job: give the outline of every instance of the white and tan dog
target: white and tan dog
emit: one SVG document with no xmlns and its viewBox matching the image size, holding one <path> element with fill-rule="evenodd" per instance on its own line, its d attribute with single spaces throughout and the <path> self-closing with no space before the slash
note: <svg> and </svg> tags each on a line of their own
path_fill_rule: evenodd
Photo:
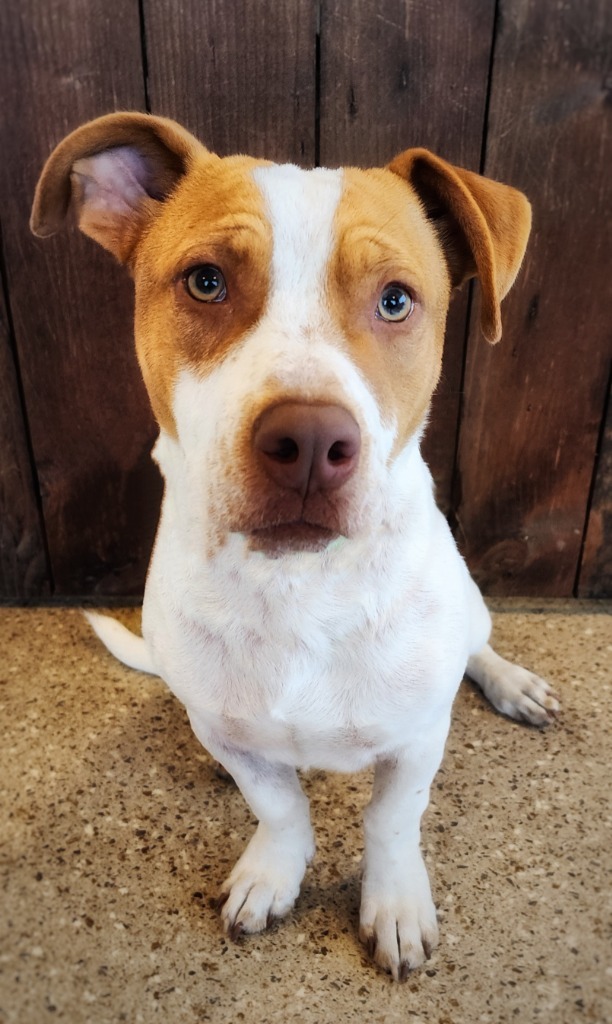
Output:
<svg viewBox="0 0 612 1024">
<path fill-rule="evenodd" d="M 419 148 L 402 153 L 386 169 L 303 170 L 242 157 L 218 158 L 173 121 L 123 112 L 84 125 L 61 143 L 46 164 L 37 190 L 31 226 L 41 236 L 57 231 L 73 203 L 82 229 L 130 267 L 136 290 L 135 331 L 140 365 L 161 431 L 154 453 L 165 479 L 163 508 L 146 587 L 141 640 L 107 617 L 91 616 L 95 630 L 124 663 L 160 675 L 184 704 L 197 737 L 234 778 L 260 824 L 222 891 L 222 917 L 230 935 L 259 931 L 291 909 L 315 848 L 308 807 L 295 770 L 301 766 L 351 772 L 375 764 L 374 794 L 366 812 L 360 934 L 378 964 L 400 980 L 428 957 L 438 938 L 436 915 L 419 846 L 420 819 L 444 750 L 453 699 L 465 670 L 501 712 L 541 726 L 559 709 L 554 694 L 541 679 L 499 657 L 489 646 L 490 617 L 434 501 L 431 477 L 420 455 L 419 442 L 440 368 L 450 290 L 472 275 L 480 278 L 482 331 L 491 343 L 500 337 L 500 303 L 519 270 L 530 226 L 530 207 L 520 192 L 455 167 Z"/>
</svg>

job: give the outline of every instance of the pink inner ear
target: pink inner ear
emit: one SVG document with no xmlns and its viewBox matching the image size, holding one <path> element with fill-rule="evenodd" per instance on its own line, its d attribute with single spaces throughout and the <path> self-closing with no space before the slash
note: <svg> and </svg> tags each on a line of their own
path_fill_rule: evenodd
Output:
<svg viewBox="0 0 612 1024">
<path fill-rule="evenodd" d="M 145 158 L 134 148 L 126 146 L 110 149 L 90 157 L 79 159 L 73 164 L 73 174 L 81 191 L 80 202 L 88 213 L 102 215 L 110 219 L 114 217 L 124 217 L 134 213 L 141 202 L 149 194 L 147 188 L 150 178 L 150 172 Z"/>
</svg>

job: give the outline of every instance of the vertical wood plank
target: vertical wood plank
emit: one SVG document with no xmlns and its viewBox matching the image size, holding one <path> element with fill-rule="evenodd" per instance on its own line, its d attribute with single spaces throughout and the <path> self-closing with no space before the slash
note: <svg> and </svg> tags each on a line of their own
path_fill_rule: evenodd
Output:
<svg viewBox="0 0 612 1024">
<path fill-rule="evenodd" d="M 50 594 L 50 583 L 35 488 L 18 388 L 16 371 L 10 343 L 8 319 L 1 287 L 0 290 L 0 405 L 0 600 L 32 600 Z"/>
<path fill-rule="evenodd" d="M 322 5 L 321 38 L 321 108 L 320 151 L 322 164 L 372 166 L 386 163 L 397 153 L 410 146 L 424 145 L 452 162 L 478 171 L 480 161 L 495 5 L 488 0 L 468 0 L 460 4 L 448 4 L 443 0 L 379 0 L 375 3 L 348 4 L 342 0 L 330 0 Z M 467 290 L 456 295 L 449 315 L 443 369 L 424 444 L 424 452 L 436 480 L 439 505 L 447 511 L 450 499 L 456 441 L 467 312 Z"/>
<path fill-rule="evenodd" d="M 608 392 L 607 415 L 601 440 L 596 477 L 586 534 L 577 595 L 581 597 L 599 598 L 612 597 L 612 392 Z"/>
<path fill-rule="evenodd" d="M 575 581 L 601 414 L 607 386 L 612 312 L 610 274 L 612 185 L 612 109 L 607 64 L 612 47 L 612 6 L 605 0 L 558 4 L 557 0 L 502 0 L 491 94 L 486 173 L 524 189 L 534 206 L 534 231 L 519 282 L 504 305 L 505 336 L 497 348 L 488 348 L 473 324 L 467 362 L 465 412 L 460 435 L 458 519 L 468 561 L 487 592 L 501 594 L 571 595 Z"/>
<path fill-rule="evenodd" d="M 149 463 L 148 454 L 154 429 L 133 351 L 131 286 L 126 275 L 109 257 L 73 228 L 48 241 L 34 239 L 27 228 L 35 181 L 50 150 L 69 131 L 87 119 L 117 108 L 144 107 L 138 0 L 45 0 L 6 0 L 0 10 L 0 84 L 4 100 L 0 182 L 9 290 L 32 442 L 38 468 L 50 556 L 57 595 L 136 594 L 141 590 L 155 525 L 160 489 L 156 470 Z"/>
<path fill-rule="evenodd" d="M 148 64 L 148 89 L 152 112 L 178 119 L 215 152 L 224 155 L 242 151 L 250 155 L 309 166 L 314 160 L 316 69 L 316 3 L 312 0 L 213 0 L 184 0 L 179 6 L 168 0 L 144 0 Z"/>
</svg>

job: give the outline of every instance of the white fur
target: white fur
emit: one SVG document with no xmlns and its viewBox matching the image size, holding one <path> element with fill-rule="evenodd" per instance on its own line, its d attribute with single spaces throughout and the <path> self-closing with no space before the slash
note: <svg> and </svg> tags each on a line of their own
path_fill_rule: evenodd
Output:
<svg viewBox="0 0 612 1024">
<path fill-rule="evenodd" d="M 135 635 L 115 619 L 95 612 L 84 611 L 83 614 L 96 634 L 102 641 L 110 652 L 120 661 L 134 669 L 151 674 L 156 674 L 156 670 L 151 659 L 146 643 L 142 638 Z"/>
<path fill-rule="evenodd" d="M 333 230 L 334 216 L 342 193 L 343 171 L 320 168 L 306 172 L 292 165 L 275 165 L 257 168 L 252 175 L 266 200 L 274 236 L 274 246 L 272 260 L 273 283 L 268 310 L 289 325 L 304 325 L 315 320 L 322 310 L 321 302 L 329 258 L 334 241 Z"/>
<path fill-rule="evenodd" d="M 143 605 L 143 632 L 151 664 L 186 706 L 195 734 L 234 777 L 259 821 L 256 833 L 224 887 L 224 921 L 231 934 L 264 928 L 269 918 L 289 911 L 314 848 L 307 806 L 294 769 L 313 766 L 350 772 L 376 763 L 374 795 L 366 814 L 361 933 L 379 963 L 397 978 L 424 960 L 437 939 L 435 912 L 419 847 L 419 822 L 443 752 L 453 699 L 467 664 L 482 684 L 501 688 L 496 704 L 511 715 L 516 707 L 516 686 L 504 683 L 504 666 L 487 652 L 490 618 L 433 497 L 431 477 L 420 455 L 417 435 L 393 458 L 397 425 L 384 416 L 368 383 L 348 357 L 326 304 L 326 273 L 334 242 L 334 216 L 342 190 L 342 171 L 303 172 L 294 167 L 262 167 L 253 173 L 268 208 L 274 239 L 271 294 L 263 318 L 207 377 L 183 370 L 173 395 L 178 438 L 162 433 L 154 452 L 166 481 L 162 514 Z M 222 510 L 240 502 L 241 480 L 227 472 L 246 407 L 270 387 L 311 401 L 331 396 L 349 411 L 360 428 L 363 444 L 354 484 L 350 537 L 337 539 L 322 552 L 288 553 L 274 559 L 250 549 L 248 537 L 228 530 Z M 532 701 L 544 715 L 548 692 L 538 691 Z"/>
</svg>

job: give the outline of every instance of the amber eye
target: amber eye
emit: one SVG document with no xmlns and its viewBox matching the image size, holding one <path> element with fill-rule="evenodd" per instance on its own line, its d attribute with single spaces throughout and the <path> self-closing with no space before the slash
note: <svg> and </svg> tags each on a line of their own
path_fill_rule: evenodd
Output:
<svg viewBox="0 0 612 1024">
<path fill-rule="evenodd" d="M 205 264 L 193 268 L 185 274 L 185 286 L 190 295 L 199 302 L 221 302 L 226 296 L 227 289 L 225 279 L 221 271 L 216 266 Z"/>
<path fill-rule="evenodd" d="M 379 299 L 376 311 L 376 315 L 383 320 L 390 322 L 401 322 L 408 318 L 412 312 L 414 307 L 414 301 L 409 291 L 402 285 L 395 283 L 391 283 L 384 288 Z"/>
</svg>

